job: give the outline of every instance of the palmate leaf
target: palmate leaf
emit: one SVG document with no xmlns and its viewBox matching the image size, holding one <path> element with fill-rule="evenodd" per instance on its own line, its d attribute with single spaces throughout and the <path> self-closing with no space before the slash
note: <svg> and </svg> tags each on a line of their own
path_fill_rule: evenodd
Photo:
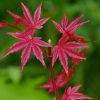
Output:
<svg viewBox="0 0 100 100">
<path fill-rule="evenodd" d="M 29 37 L 20 39 L 20 42 L 15 43 L 11 48 L 10 46 L 10 48 L 6 53 L 4 56 L 6 56 L 10 54 L 18 51 L 22 49 L 23 49 L 21 57 L 21 69 L 23 70 L 25 65 L 26 65 L 27 62 L 30 57 L 31 51 L 33 51 L 33 53 L 38 60 L 44 65 L 42 66 L 46 66 L 43 58 L 43 54 L 42 50 L 43 48 L 41 50 L 41 47 L 47 47 L 51 47 L 51 45 L 41 40 L 41 37 L 36 37 L 32 38 L 31 36 Z M 18 38 L 19 37 L 17 33 L 17 37 L 16 37 L 16 33 L 14 34 L 13 32 L 13 35 L 10 34 L 12 33 L 8 34 L 12 36 Z"/>
<path fill-rule="evenodd" d="M 41 11 L 42 1 L 37 8 L 35 12 L 33 17 L 35 18 L 32 18 L 32 16 L 30 12 L 26 6 L 22 3 L 21 2 L 23 12 L 24 14 L 24 16 L 28 22 L 29 24 L 30 22 L 30 25 L 26 27 L 34 31 L 37 29 L 40 29 L 44 27 L 42 25 L 46 23 L 49 19 L 50 18 L 46 18 L 40 19 L 41 15 Z M 24 35 L 30 35 L 34 33 L 30 32 L 27 34 Z"/>
<path fill-rule="evenodd" d="M 67 80 L 65 80 L 66 77 L 69 78 L 67 77 L 68 75 L 67 76 L 64 70 L 58 75 L 57 74 L 57 78 L 55 80 L 56 85 L 55 85 L 57 90 L 63 87 L 64 87 L 67 82 Z M 47 83 L 41 86 L 38 86 L 38 88 L 41 88 L 48 89 L 48 93 L 50 93 L 54 92 L 53 85 L 52 79 L 51 81 L 50 79 Z M 68 74 L 70 74 L 69 72 Z"/>
<path fill-rule="evenodd" d="M 62 19 L 61 25 L 55 21 L 54 20 L 52 21 L 54 25 L 58 31 L 59 32 L 63 35 L 68 35 L 66 36 L 73 40 L 83 42 L 81 43 L 87 42 L 89 42 L 85 40 L 80 36 L 75 33 L 75 29 L 76 30 L 83 25 L 89 22 L 90 21 L 79 22 L 80 20 L 83 16 L 80 16 L 72 21 L 69 25 L 67 25 L 68 23 L 68 19 L 64 14 L 64 17 Z"/>
<path fill-rule="evenodd" d="M 64 95 L 62 96 L 62 100 L 85 100 L 83 99 L 88 100 L 92 100 L 92 98 L 81 93 L 77 92 L 79 90 L 80 86 L 79 84 L 78 86 L 76 86 L 72 88 L 70 87 L 66 90 L 65 91 Z"/>
<path fill-rule="evenodd" d="M 71 39 L 66 36 L 65 36 L 61 37 L 61 38 L 58 43 L 58 45 L 54 46 L 52 53 L 53 58 L 52 59 L 52 66 L 54 66 L 54 64 L 56 61 L 58 57 L 66 73 L 68 72 L 68 67 L 67 69 L 68 65 L 68 60 L 70 56 L 72 60 L 74 59 L 85 60 L 85 56 L 84 58 L 83 55 L 82 55 L 77 51 L 81 48 L 82 49 L 88 48 L 89 47 L 85 45 L 85 44 L 73 41 L 74 42 L 67 42 Z"/>
<path fill-rule="evenodd" d="M 18 26 L 18 24 L 22 24 L 21 25 L 26 27 L 27 29 L 21 33 L 21 37 L 27 36 L 26 37 L 29 35 L 33 35 L 35 32 L 35 30 L 43 28 L 43 25 L 49 20 L 49 16 L 48 18 L 42 18 L 41 20 L 40 16 L 41 18 L 41 12 L 42 2 L 40 3 L 35 12 L 33 16 L 31 14 L 29 10 L 25 4 L 21 2 L 22 9 L 24 16 L 23 18 L 23 16 L 19 16 L 19 15 L 12 13 L 14 12 L 8 11 L 7 11 L 9 15 L 11 15 L 14 19 L 14 23 L 13 24 L 9 24 L 6 22 L 0 22 L 0 27 L 6 27 L 4 26 L 9 27 L 11 27 L 21 31 L 21 30 Z M 29 32 L 30 31 L 32 32 Z M 28 34 L 25 34 L 26 33 Z"/>
</svg>

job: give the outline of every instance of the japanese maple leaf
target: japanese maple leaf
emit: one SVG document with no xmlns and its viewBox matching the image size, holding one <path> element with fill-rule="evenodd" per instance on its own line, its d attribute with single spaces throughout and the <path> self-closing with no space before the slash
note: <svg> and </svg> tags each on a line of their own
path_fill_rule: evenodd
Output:
<svg viewBox="0 0 100 100">
<path fill-rule="evenodd" d="M 58 75 L 57 76 L 57 77 L 55 81 L 56 85 L 56 89 L 58 90 L 60 88 L 64 87 L 67 82 L 68 79 L 66 79 L 68 74 L 66 75 L 65 71 L 64 70 Z M 53 84 L 52 80 L 49 80 L 48 83 L 41 86 L 38 86 L 38 88 L 44 88 L 49 89 L 48 92 L 49 93 L 54 92 L 53 85 Z"/>
<path fill-rule="evenodd" d="M 89 100 L 87 99 L 92 100 L 92 98 L 81 93 L 77 92 L 79 90 L 80 86 L 79 84 L 78 86 L 76 86 L 72 88 L 70 87 L 66 90 L 65 91 L 63 97 L 62 95 L 62 100 Z"/>
<path fill-rule="evenodd" d="M 52 80 L 49 80 L 47 84 L 37 87 L 40 88 L 45 88 L 49 89 L 48 92 L 49 93 L 50 93 L 54 92 L 53 85 L 53 84 Z M 62 81 L 56 82 L 56 89 L 60 88 L 64 86 L 66 84 L 67 80 Z"/>
<path fill-rule="evenodd" d="M 68 72 L 66 73 L 63 69 L 59 75 L 58 74 L 55 81 L 56 85 L 56 89 L 58 90 L 58 89 L 63 87 L 67 85 L 73 73 L 73 70 L 70 68 L 68 68 Z M 49 93 L 54 92 L 52 80 L 49 80 L 48 83 L 38 87 L 39 88 L 45 88 L 49 89 L 48 92 Z"/>
<path fill-rule="evenodd" d="M 26 27 L 28 28 L 25 30 L 30 32 L 24 32 L 23 34 L 23 31 L 21 35 L 22 37 L 32 34 L 34 34 L 36 29 L 40 29 L 43 28 L 43 24 L 44 24 L 50 19 L 48 18 L 44 18 L 40 19 L 41 15 L 41 10 L 42 2 L 41 2 L 35 11 L 34 16 L 32 16 L 29 10 L 24 4 L 24 3 L 21 2 L 22 9 L 23 11 L 24 17 L 22 17 L 13 13 L 10 11 L 7 12 L 14 18 L 15 22 L 15 24 L 21 24 L 25 26 Z"/>
<path fill-rule="evenodd" d="M 68 42 L 69 38 L 70 37 L 67 37 L 66 35 L 64 36 L 59 40 L 58 45 L 54 46 L 52 54 L 52 66 L 53 68 L 55 61 L 56 63 L 56 61 L 58 57 L 63 67 L 67 74 L 67 71 L 68 67 L 67 69 L 68 63 L 68 56 L 69 56 L 73 59 L 80 59 L 84 60 L 85 58 L 84 57 L 80 55 L 81 54 L 76 51 L 81 48 L 81 49 L 86 48 L 87 48 L 89 47 L 85 45 L 74 41 L 70 42 Z"/>
<path fill-rule="evenodd" d="M 44 62 L 42 49 L 44 49 L 41 47 L 51 47 L 51 45 L 41 40 L 41 37 L 37 37 L 31 38 L 33 37 L 29 36 L 26 38 L 20 38 L 19 35 L 21 33 L 12 33 L 8 32 L 9 36 L 10 34 L 11 36 L 16 38 L 20 40 L 19 42 L 13 44 L 12 48 L 11 46 L 10 49 L 6 52 L 5 56 L 6 56 L 14 52 L 16 52 L 22 49 L 21 60 L 21 69 L 23 70 L 25 65 L 27 62 L 30 56 L 31 52 L 32 50 L 35 56 L 43 65 L 44 66 L 45 66 L 45 62 Z"/>
<path fill-rule="evenodd" d="M 56 22 L 57 21 L 52 21 L 56 28 L 61 34 L 65 35 L 65 34 L 71 38 L 69 39 L 76 40 L 82 42 L 86 42 L 88 41 L 84 40 L 84 38 L 76 34 L 75 35 L 75 30 L 76 30 L 81 26 L 89 22 L 90 21 L 80 22 L 79 22 L 82 17 L 82 16 L 79 17 L 75 19 L 68 25 L 68 19 L 65 14 L 61 22 L 61 25 Z"/>
</svg>

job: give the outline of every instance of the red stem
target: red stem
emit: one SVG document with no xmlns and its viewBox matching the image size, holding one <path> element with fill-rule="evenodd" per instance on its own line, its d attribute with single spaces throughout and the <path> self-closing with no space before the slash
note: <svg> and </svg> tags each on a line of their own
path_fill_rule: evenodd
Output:
<svg viewBox="0 0 100 100">
<path fill-rule="evenodd" d="M 56 100 L 60 100 L 58 98 L 58 93 L 56 92 L 58 92 L 56 88 L 55 78 L 53 66 L 52 68 L 52 47 L 48 47 L 48 52 L 49 64 L 51 74 L 53 86 L 54 94 Z M 50 41 L 49 43 L 51 44 Z"/>
</svg>

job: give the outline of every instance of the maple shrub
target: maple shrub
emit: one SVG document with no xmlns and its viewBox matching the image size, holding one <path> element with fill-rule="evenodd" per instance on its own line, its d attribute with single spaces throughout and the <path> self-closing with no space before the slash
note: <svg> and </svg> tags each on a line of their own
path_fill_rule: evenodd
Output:
<svg viewBox="0 0 100 100">
<path fill-rule="evenodd" d="M 9 15 L 13 16 L 14 22 L 13 24 L 9 24 L 8 22 L 0 22 L 0 27 L 10 27 L 16 29 L 16 32 L 7 32 L 7 34 L 19 40 L 19 41 L 13 44 L 13 47 L 12 45 L 5 54 L 4 57 L 7 56 L 12 53 L 17 51 L 22 50 L 21 59 L 21 70 L 25 69 L 24 68 L 24 67 L 29 59 L 32 51 L 34 55 L 42 64 L 46 69 L 46 65 L 43 56 L 44 55 L 48 58 L 49 62 L 49 69 L 51 73 L 51 79 L 45 84 L 41 86 L 38 86 L 38 88 L 47 88 L 49 93 L 54 93 L 54 99 L 57 100 L 83 100 L 92 99 L 91 97 L 87 96 L 82 93 L 78 92 L 79 89 L 81 85 L 78 85 L 73 87 L 69 86 L 69 83 L 71 78 L 74 74 L 74 67 L 80 63 L 82 61 L 86 59 L 85 57 L 86 55 L 85 50 L 89 47 L 85 44 L 90 41 L 88 41 L 83 38 L 83 37 L 76 34 L 75 31 L 76 30 L 81 26 L 89 22 L 89 21 L 80 22 L 80 19 L 84 16 L 81 16 L 75 19 L 69 24 L 68 23 L 68 19 L 65 14 L 63 18 L 62 17 L 61 25 L 55 21 L 53 19 L 52 21 L 57 30 L 61 35 L 61 36 L 56 46 L 53 46 L 50 39 L 49 38 L 48 43 L 44 42 L 42 39 L 42 37 L 36 37 L 36 30 L 43 28 L 43 24 L 44 24 L 49 20 L 49 16 L 48 18 L 39 18 L 41 17 L 41 13 L 42 1 L 39 5 L 35 11 L 34 16 L 32 16 L 28 8 L 21 2 L 22 9 L 24 16 L 17 15 L 10 11 L 7 11 Z M 57 75 L 55 75 L 54 66 L 55 63 L 58 58 L 61 63 L 62 67 L 61 73 L 60 73 Z M 63 94 L 59 94 L 59 89 L 61 88 L 65 88 L 64 92 Z M 19 24 L 25 27 L 25 30 L 20 29 Z M 46 50 L 42 47 L 46 47 L 49 49 L 47 50 Z"/>
</svg>

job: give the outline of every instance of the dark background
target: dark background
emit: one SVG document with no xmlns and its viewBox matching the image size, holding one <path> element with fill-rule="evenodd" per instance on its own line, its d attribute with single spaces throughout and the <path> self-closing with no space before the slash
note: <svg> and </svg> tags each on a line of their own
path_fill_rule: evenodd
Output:
<svg viewBox="0 0 100 100">
<path fill-rule="evenodd" d="M 88 49 L 87 59 L 88 60 L 84 61 L 78 65 L 75 69 L 75 76 L 72 78 L 71 83 L 72 86 L 80 84 L 82 84 L 82 86 L 81 91 L 90 96 L 94 98 L 94 100 L 100 100 L 100 0 L 43 0 L 42 13 L 42 17 L 46 17 L 50 16 L 52 20 L 53 19 L 60 23 L 61 20 L 65 12 L 68 17 L 70 23 L 73 19 L 81 15 L 84 15 L 84 18 L 82 18 L 82 22 L 84 20 L 91 20 L 88 24 L 83 26 L 77 30 L 77 33 L 81 35 L 85 38 L 89 40 L 96 40 L 95 44 L 94 42 L 89 43 L 87 44 L 91 47 Z M 6 51 L 16 40 L 9 36 L 5 34 L 8 31 L 14 31 L 13 29 L 9 28 L 3 28 L 1 29 L 0 30 L 0 100 L 53 100 L 53 96 L 47 93 L 47 90 L 37 89 L 36 87 L 46 82 L 46 81 L 50 76 L 49 70 L 48 69 L 44 70 L 40 62 L 36 60 L 36 58 L 32 55 L 25 68 L 23 72 L 20 71 L 20 56 L 21 52 L 16 53 L 12 54 L 5 58 L 2 58 L 2 57 Z M 12 23 L 12 17 L 9 16 L 6 12 L 6 10 L 11 10 L 11 11 L 20 15 L 23 15 L 21 10 L 20 1 L 21 1 L 26 4 L 32 13 L 33 14 L 37 6 L 40 2 L 40 0 L 0 0 L 0 21 L 4 21 L 7 20 L 7 21 Z M 49 22 L 45 24 L 43 29 L 38 31 L 37 30 L 37 35 L 43 37 L 43 40 L 48 41 L 49 37 L 52 41 L 52 44 L 56 44 L 58 39 L 60 35 L 57 31 L 53 25 L 51 21 L 49 21 Z M 58 61 L 55 67 L 55 71 L 58 72 L 60 71 L 62 67 L 61 66 Z M 44 60 L 47 62 L 47 59 Z"/>
</svg>

